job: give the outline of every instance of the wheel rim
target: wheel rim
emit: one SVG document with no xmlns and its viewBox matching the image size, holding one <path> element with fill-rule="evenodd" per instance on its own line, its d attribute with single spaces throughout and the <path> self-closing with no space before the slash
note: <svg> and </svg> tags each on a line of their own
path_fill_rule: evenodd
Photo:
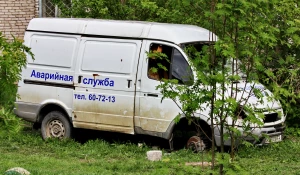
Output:
<svg viewBox="0 0 300 175">
<path fill-rule="evenodd" d="M 60 120 L 54 120 L 50 121 L 47 125 L 47 136 L 50 137 L 59 138 L 63 138 L 65 135 L 65 128 L 63 124 Z"/>
<path fill-rule="evenodd" d="M 195 152 L 203 152 L 206 148 L 206 146 L 204 142 L 200 137 L 196 136 L 192 136 L 187 142 L 187 148 L 190 149 Z"/>
</svg>

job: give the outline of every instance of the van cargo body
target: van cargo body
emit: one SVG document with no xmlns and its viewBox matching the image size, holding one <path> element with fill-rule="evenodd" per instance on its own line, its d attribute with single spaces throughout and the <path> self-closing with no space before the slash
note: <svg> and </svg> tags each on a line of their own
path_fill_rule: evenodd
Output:
<svg viewBox="0 0 300 175">
<path fill-rule="evenodd" d="M 160 137 L 172 141 L 173 133 L 175 126 L 174 118 L 181 112 L 178 106 L 170 99 L 165 99 L 161 101 L 162 95 L 155 87 L 160 84 L 159 77 L 175 78 L 184 84 L 186 80 L 181 76 L 183 68 L 188 69 L 189 65 L 187 57 L 181 46 L 187 43 L 210 42 L 212 33 L 205 29 L 196 26 L 188 25 L 170 24 L 143 22 L 86 19 L 37 18 L 30 21 L 24 37 L 24 42 L 32 51 L 34 55 L 34 61 L 29 55 L 27 67 L 22 71 L 22 79 L 19 83 L 18 93 L 20 97 L 16 102 L 15 112 L 17 116 L 33 123 L 41 125 L 42 138 L 54 137 L 65 138 L 71 137 L 73 128 L 81 128 L 106 131 L 110 131 L 131 134 L 145 134 Z M 267 119 L 263 127 L 253 129 L 255 135 L 262 137 L 263 133 L 268 134 L 277 141 L 281 140 L 284 127 L 285 116 L 279 117 L 278 113 L 282 113 L 282 109 L 279 103 L 273 106 L 278 112 L 266 113 Z M 152 49 L 165 53 L 171 60 L 169 70 L 166 74 L 154 75 L 150 74 L 149 70 L 154 59 L 148 58 L 147 53 Z M 210 133 L 210 123 L 208 123 L 209 114 L 205 112 L 199 112 L 194 115 L 200 118 L 202 127 L 206 129 L 207 133 Z M 220 146 L 220 137 L 219 130 L 215 126 L 215 139 L 217 146 Z M 183 114 L 180 122 L 184 122 L 182 129 L 188 129 L 187 123 Z M 262 144 L 267 140 L 263 139 L 258 144 Z M 231 145 L 228 140 L 225 145 Z"/>
</svg>

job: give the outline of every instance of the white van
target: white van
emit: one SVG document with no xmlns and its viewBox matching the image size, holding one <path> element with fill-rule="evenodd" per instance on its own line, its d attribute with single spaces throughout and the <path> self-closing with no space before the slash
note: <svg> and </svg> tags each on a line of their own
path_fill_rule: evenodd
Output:
<svg viewBox="0 0 300 175">
<path fill-rule="evenodd" d="M 15 112 L 17 116 L 41 126 L 41 132 L 44 139 L 49 137 L 66 138 L 72 137 L 72 128 L 81 128 L 117 132 L 131 134 L 141 134 L 155 136 L 169 140 L 172 149 L 173 133 L 177 132 L 194 131 L 196 127 L 190 126 L 183 114 L 179 124 L 175 124 L 174 119 L 181 112 L 176 104 L 170 99 L 165 99 L 161 102 L 162 94 L 156 88 L 159 83 L 159 77 L 176 79 L 183 85 L 187 80 L 182 77 L 190 67 L 183 49 L 185 43 L 193 44 L 209 42 L 209 37 L 211 33 L 207 30 L 196 26 L 144 22 L 101 20 L 87 19 L 37 18 L 31 20 L 25 34 L 24 43 L 31 48 L 35 56 L 35 61 L 28 55 L 28 65 L 22 72 L 22 79 L 19 83 L 18 93 L 20 97 L 16 102 Z M 281 141 L 284 127 L 285 116 L 278 113 L 283 113 L 280 104 L 276 103 L 272 108 L 279 112 L 266 112 L 265 125 L 261 128 L 253 128 L 253 132 L 262 139 L 258 144 L 264 144 L 267 140 L 262 137 L 262 133 L 268 134 L 275 141 Z M 170 68 L 167 72 L 159 73 L 156 77 L 149 74 L 152 59 L 147 59 L 147 53 L 153 48 L 162 52 L 171 58 L 171 63 L 161 63 Z M 210 134 L 210 122 L 208 122 L 208 113 L 202 112 L 194 115 L 200 118 L 200 123 L 206 134 Z M 203 135 L 196 135 L 196 142 L 192 139 L 193 144 L 200 143 L 206 148 L 210 148 L 210 141 Z M 215 139 L 217 146 L 220 146 L 219 128 L 215 127 Z M 188 138 L 180 143 L 186 145 Z M 230 145 L 230 141 L 226 141 L 225 145 Z M 248 141 L 254 141 L 252 137 Z"/>
</svg>

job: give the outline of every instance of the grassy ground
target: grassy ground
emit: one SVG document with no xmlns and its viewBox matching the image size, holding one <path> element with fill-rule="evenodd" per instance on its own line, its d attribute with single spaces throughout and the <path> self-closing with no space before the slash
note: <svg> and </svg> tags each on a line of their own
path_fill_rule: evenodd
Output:
<svg viewBox="0 0 300 175">
<path fill-rule="evenodd" d="M 152 143 L 151 138 L 128 136 L 95 132 L 91 135 L 91 131 L 76 131 L 78 136 L 77 141 L 61 141 L 53 140 L 45 142 L 41 138 L 39 132 L 26 128 L 19 135 L 7 135 L 7 132 L 0 129 L 0 174 L 13 167 L 22 167 L 34 174 L 105 174 L 208 174 L 208 168 L 202 168 L 199 166 L 186 166 L 185 162 L 200 162 L 201 160 L 210 161 L 210 153 L 200 154 L 195 154 L 185 150 L 181 150 L 170 153 L 163 151 L 163 159 L 159 162 L 151 162 L 146 160 L 146 152 L 152 148 L 149 146 L 138 147 L 137 143 L 145 141 L 148 145 Z M 243 170 L 248 174 L 287 174 L 300 174 L 300 137 L 288 137 L 284 142 L 263 147 L 245 148 L 241 148 L 238 153 L 235 164 L 239 166 L 234 168 L 236 173 L 239 167 Z M 95 135 L 101 135 L 101 137 L 95 137 Z"/>
</svg>

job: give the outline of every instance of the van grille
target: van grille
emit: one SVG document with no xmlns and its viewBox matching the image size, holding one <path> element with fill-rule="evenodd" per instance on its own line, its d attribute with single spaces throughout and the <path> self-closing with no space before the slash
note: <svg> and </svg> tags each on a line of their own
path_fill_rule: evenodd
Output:
<svg viewBox="0 0 300 175">
<path fill-rule="evenodd" d="M 278 113 L 273 113 L 269 114 L 265 114 L 264 123 L 268 123 L 277 121 L 278 119 L 279 121 Z"/>
</svg>

